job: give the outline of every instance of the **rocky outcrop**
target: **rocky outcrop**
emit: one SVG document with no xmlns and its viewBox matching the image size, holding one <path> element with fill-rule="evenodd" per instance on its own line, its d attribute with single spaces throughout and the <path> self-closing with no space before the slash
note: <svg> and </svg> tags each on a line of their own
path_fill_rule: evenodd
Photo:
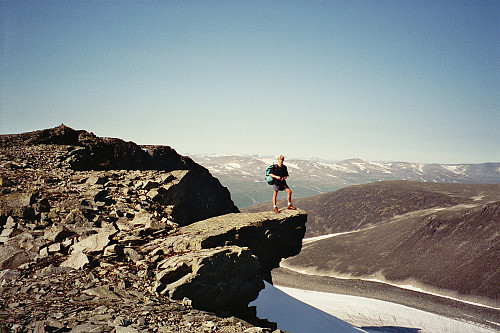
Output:
<svg viewBox="0 0 500 333">
<path fill-rule="evenodd" d="M 2 186 L 4 196 L 0 203 L 0 215 L 10 216 L 14 209 L 17 216 L 20 209 L 22 214 L 34 220 L 37 214 L 50 211 L 51 198 L 49 193 L 37 193 L 42 187 L 54 192 L 66 192 L 64 187 L 83 187 L 82 183 L 88 185 L 90 201 L 106 207 L 114 204 L 112 196 L 119 192 L 119 196 L 130 196 L 133 203 L 147 205 L 152 201 L 165 206 L 171 206 L 176 209 L 168 214 L 178 225 L 184 225 L 214 216 L 239 211 L 231 200 L 229 191 L 204 168 L 197 164 L 187 157 L 181 156 L 168 146 L 141 146 L 118 139 L 100 138 L 86 131 L 77 131 L 63 125 L 57 128 L 16 135 L 0 135 L 0 159 Z M 38 206 L 27 207 L 34 204 Z"/>
<path fill-rule="evenodd" d="M 272 212 L 229 214 L 201 221 L 179 229 L 174 232 L 167 238 L 151 242 L 145 249 L 150 250 L 154 247 L 161 248 L 165 254 L 180 253 L 191 250 L 197 250 L 221 246 L 234 245 L 250 248 L 259 259 L 261 266 L 260 273 L 264 274 L 269 272 L 274 268 L 278 267 L 281 259 L 293 256 L 299 253 L 301 248 L 301 242 L 305 232 L 305 225 L 307 217 L 305 212 L 300 210 L 295 211 L 285 210 L 278 214 Z"/>
<path fill-rule="evenodd" d="M 157 283 L 155 289 L 160 294 L 168 293 L 173 299 L 179 299 L 185 296 L 190 298 L 197 307 L 221 313 L 244 308 L 248 303 L 256 298 L 260 290 L 264 287 L 263 279 L 269 277 L 272 269 L 278 267 L 280 260 L 300 253 L 307 215 L 303 210 L 285 211 L 281 213 L 229 214 L 205 220 L 177 229 L 167 237 L 153 240 L 140 248 L 142 253 L 148 253 L 147 260 L 156 264 L 156 275 Z M 194 288 L 204 292 L 189 293 Z M 193 284 L 193 280 L 200 281 Z"/>
<path fill-rule="evenodd" d="M 87 184 L 94 185 L 107 185 L 128 188 L 133 185 L 132 190 L 149 191 L 145 193 L 139 193 L 164 205 L 175 205 L 176 211 L 172 214 L 177 217 L 176 223 L 183 225 L 214 216 L 239 211 L 231 200 L 229 191 L 203 167 L 193 162 L 190 158 L 179 155 L 169 146 L 139 146 L 134 143 L 112 138 L 100 138 L 89 132 L 81 130 L 78 131 L 62 125 L 56 128 L 15 135 L 0 135 L 0 162 L 5 170 L 1 175 L 2 187 L 15 186 L 29 188 L 31 184 L 22 178 L 34 179 L 41 170 L 52 170 L 56 168 L 66 171 L 62 178 L 72 174 L 81 179 L 86 175 L 70 171 L 110 171 L 97 174 L 88 174 Z M 140 173 L 123 172 L 123 170 L 158 170 L 157 178 L 155 173 L 148 173 L 153 176 L 141 184 Z M 63 185 L 61 177 L 45 172 L 44 182 Z M 114 170 L 121 170 L 124 178 L 118 179 L 110 174 Z M 94 195 L 100 195 L 102 200 L 108 195 L 104 192 L 95 191 Z M 15 197 L 3 202 L 16 202 Z M 169 191 L 165 191 L 172 185 L 176 185 Z M 174 170 L 176 174 L 168 174 Z M 180 181 L 172 183 L 176 178 Z M 101 202 L 109 203 L 108 199 Z M 25 175 L 31 172 L 35 175 Z M 118 180 L 125 180 L 121 184 Z"/>
<path fill-rule="evenodd" d="M 13 331 L 125 331 L 129 332 L 166 331 L 192 332 L 213 331 L 242 332 L 246 330 L 267 331 L 240 319 L 226 317 L 236 315 L 261 326 L 273 327 L 269 322 L 259 320 L 247 307 L 263 287 L 263 279 L 281 259 L 299 252 L 307 215 L 302 211 L 279 214 L 240 214 L 230 198 L 229 192 L 205 169 L 167 147 L 143 147 L 117 139 L 98 138 L 91 133 L 61 126 L 53 129 L 0 137 L 0 321 Z M 203 311 L 215 312 L 223 318 Z"/>
</svg>

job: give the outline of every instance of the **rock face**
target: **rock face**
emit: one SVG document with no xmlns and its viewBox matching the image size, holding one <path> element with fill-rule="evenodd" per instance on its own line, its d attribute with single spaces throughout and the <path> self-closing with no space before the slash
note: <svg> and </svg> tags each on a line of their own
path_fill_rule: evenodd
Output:
<svg viewBox="0 0 500 333">
<path fill-rule="evenodd" d="M 263 287 L 263 280 L 281 259 L 299 253 L 307 217 L 304 211 L 287 212 L 282 214 L 240 214 L 231 200 L 229 192 L 207 170 L 168 147 L 141 146 L 117 139 L 100 138 L 86 131 L 76 131 L 64 125 L 53 129 L 0 137 L 0 324 L 0 331 L 7 328 L 13 331 L 60 331 L 193 332 L 206 331 L 242 332 L 250 328 L 254 331 L 270 330 L 253 327 L 247 321 L 260 326 L 273 327 L 271 323 L 258 319 L 248 306 Z M 226 316 L 236 315 L 243 319 L 218 317 L 203 311 L 210 311 Z"/>
<path fill-rule="evenodd" d="M 260 273 L 265 274 L 278 267 L 281 259 L 293 256 L 299 253 L 301 248 L 301 241 L 305 234 L 306 212 L 299 210 L 295 211 L 285 210 L 278 214 L 272 212 L 229 214 L 201 221 L 179 229 L 170 235 L 167 239 L 153 241 L 151 245 L 160 247 L 170 253 L 177 253 L 192 250 L 197 250 L 229 245 L 234 245 L 250 248 L 259 259 L 261 266 Z"/>
<path fill-rule="evenodd" d="M 300 252 L 307 216 L 304 211 L 285 211 L 281 213 L 229 214 L 204 220 L 175 230 L 167 237 L 154 240 L 141 247 L 142 253 L 149 253 L 148 261 L 157 263 L 156 270 L 157 283 L 156 292 L 167 293 L 175 300 L 187 295 L 184 290 L 195 288 L 206 291 L 197 296 L 193 293 L 189 296 L 197 307 L 217 312 L 227 312 L 231 309 L 240 309 L 256 298 L 260 290 L 264 288 L 263 279 L 269 277 L 272 269 L 278 267 L 281 259 L 293 256 Z M 233 290 L 235 284 L 239 289 Z M 194 279 L 198 283 L 191 283 Z"/>
<path fill-rule="evenodd" d="M 158 264 L 156 277 L 157 283 L 155 291 L 160 294 L 166 294 L 173 299 L 181 300 L 185 297 L 191 299 L 194 307 L 221 313 L 234 311 L 238 313 L 247 307 L 248 303 L 256 299 L 260 290 L 264 288 L 263 279 L 257 273 L 260 265 L 258 260 L 249 249 L 237 247 L 217 247 L 219 248 L 195 251 L 191 251 L 187 254 L 180 254 L 167 257 Z"/>
</svg>

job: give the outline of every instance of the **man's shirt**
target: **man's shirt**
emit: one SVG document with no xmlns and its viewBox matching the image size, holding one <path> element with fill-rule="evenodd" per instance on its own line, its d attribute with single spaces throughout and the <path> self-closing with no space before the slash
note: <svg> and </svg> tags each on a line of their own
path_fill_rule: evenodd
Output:
<svg viewBox="0 0 500 333">
<path fill-rule="evenodd" d="M 275 164 L 272 169 L 270 173 L 276 176 L 282 177 L 286 177 L 289 176 L 287 169 L 288 168 L 284 165 L 283 165 L 280 167 L 279 165 Z M 286 181 L 283 180 L 283 181 L 277 179 L 273 179 L 273 184 L 276 185 L 280 186 L 286 184 Z"/>
</svg>

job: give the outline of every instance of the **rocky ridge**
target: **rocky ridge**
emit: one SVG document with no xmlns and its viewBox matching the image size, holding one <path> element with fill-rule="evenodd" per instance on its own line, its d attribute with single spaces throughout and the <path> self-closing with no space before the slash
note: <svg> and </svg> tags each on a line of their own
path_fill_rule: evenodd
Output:
<svg viewBox="0 0 500 333">
<path fill-rule="evenodd" d="M 297 254 L 300 250 L 307 216 L 304 211 L 286 212 L 278 216 L 266 213 L 240 214 L 231 200 L 229 192 L 205 169 L 168 147 L 141 146 L 117 139 L 100 138 L 86 131 L 77 131 L 62 125 L 53 129 L 0 137 L 0 326 L 11 331 L 56 332 L 258 332 L 275 328 L 272 323 L 257 318 L 248 305 L 263 287 L 263 280 L 283 257 Z"/>
</svg>

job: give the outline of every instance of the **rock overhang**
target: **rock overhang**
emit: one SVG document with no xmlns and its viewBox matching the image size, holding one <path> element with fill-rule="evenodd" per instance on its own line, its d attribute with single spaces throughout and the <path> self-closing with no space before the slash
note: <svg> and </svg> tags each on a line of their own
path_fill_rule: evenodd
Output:
<svg viewBox="0 0 500 333">
<path fill-rule="evenodd" d="M 141 247 L 140 251 L 146 254 L 146 260 L 155 266 L 156 282 L 155 291 L 162 294 L 166 293 L 174 299 L 190 298 L 196 307 L 219 313 L 238 312 L 247 307 L 249 302 L 253 301 L 264 286 L 263 280 L 269 277 L 272 269 L 278 267 L 280 260 L 300 253 L 308 213 L 302 210 L 288 211 L 278 214 L 273 212 L 257 213 L 234 213 L 218 216 L 194 223 L 176 230 L 170 235 L 161 239 L 156 239 Z M 218 296 L 207 297 L 207 294 Z"/>
</svg>

